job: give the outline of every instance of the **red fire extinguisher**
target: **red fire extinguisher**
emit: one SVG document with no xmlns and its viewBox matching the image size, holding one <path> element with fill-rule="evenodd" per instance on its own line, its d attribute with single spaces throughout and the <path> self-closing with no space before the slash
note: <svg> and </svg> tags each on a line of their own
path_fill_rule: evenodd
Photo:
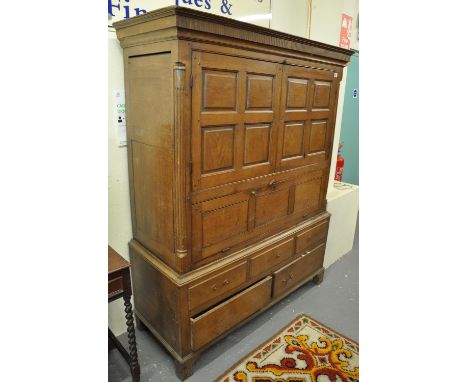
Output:
<svg viewBox="0 0 468 382">
<path fill-rule="evenodd" d="M 339 146 L 337 158 L 336 167 L 335 180 L 338 181 L 342 182 L 342 178 L 344 165 L 344 159 L 341 152 L 343 146 L 344 145 L 340 143 Z"/>
</svg>

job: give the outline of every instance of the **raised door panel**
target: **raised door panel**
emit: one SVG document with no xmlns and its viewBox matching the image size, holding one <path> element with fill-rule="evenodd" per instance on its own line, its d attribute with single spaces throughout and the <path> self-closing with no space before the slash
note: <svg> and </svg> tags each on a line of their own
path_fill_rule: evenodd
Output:
<svg viewBox="0 0 468 382">
<path fill-rule="evenodd" d="M 277 163 L 276 170 L 288 169 L 328 160 L 331 151 L 332 137 L 335 115 L 335 107 L 339 82 L 335 78 L 333 72 L 310 68 L 296 67 L 289 65 L 284 65 L 282 80 L 282 92 L 278 132 Z"/>
<path fill-rule="evenodd" d="M 236 111 L 237 95 L 237 89 L 238 73 L 236 72 L 213 70 L 205 70 L 203 73 L 203 94 L 202 106 L 204 111 L 212 110 L 215 111 L 220 111 L 224 110 L 229 111 Z"/>
<path fill-rule="evenodd" d="M 218 172 L 222 170 L 233 169 L 234 163 L 234 145 L 235 131 L 234 126 L 217 126 L 202 128 L 202 151 L 203 155 L 202 160 L 202 174 L 208 174 L 214 172 Z"/>
<path fill-rule="evenodd" d="M 284 124 L 284 131 L 282 145 L 283 146 L 282 153 L 282 159 L 287 160 L 294 158 L 302 158 L 304 155 L 304 139 L 305 124 L 303 120 L 298 122 L 290 122 Z"/>
<path fill-rule="evenodd" d="M 196 191 L 224 184 L 267 174 L 274 171 L 276 160 L 276 151 L 274 143 L 277 131 L 277 120 L 280 98 L 280 64 L 230 56 L 194 51 L 192 73 L 193 77 L 192 98 L 192 188 Z"/>
<path fill-rule="evenodd" d="M 269 161 L 271 146 L 271 124 L 253 124 L 251 125 L 245 125 L 244 140 L 245 140 L 244 147 L 244 160 L 243 162 L 244 166 L 253 165 L 261 163 L 266 163 Z"/>
<path fill-rule="evenodd" d="M 257 227 L 266 224 L 271 223 L 276 220 L 288 215 L 289 211 L 289 196 L 290 190 L 288 186 L 281 189 L 269 191 L 257 196 L 255 204 L 255 226 Z"/>
<path fill-rule="evenodd" d="M 315 178 L 296 185 L 294 192 L 294 212 L 298 212 L 304 210 L 314 210 L 319 207 L 320 198 L 320 194 L 322 183 L 322 178 Z"/>
</svg>

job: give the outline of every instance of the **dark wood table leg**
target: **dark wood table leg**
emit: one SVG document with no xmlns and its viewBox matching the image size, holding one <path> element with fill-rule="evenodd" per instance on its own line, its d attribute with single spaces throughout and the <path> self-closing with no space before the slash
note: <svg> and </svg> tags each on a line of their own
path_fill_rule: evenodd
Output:
<svg viewBox="0 0 468 382">
<path fill-rule="evenodd" d="M 124 294 L 124 301 L 126 317 L 127 330 L 128 340 L 129 346 L 130 366 L 132 377 L 133 382 L 139 382 L 140 378 L 140 367 L 138 361 L 137 349 L 136 345 L 135 330 L 133 318 L 133 314 L 132 305 L 130 299 L 130 295 Z"/>
</svg>

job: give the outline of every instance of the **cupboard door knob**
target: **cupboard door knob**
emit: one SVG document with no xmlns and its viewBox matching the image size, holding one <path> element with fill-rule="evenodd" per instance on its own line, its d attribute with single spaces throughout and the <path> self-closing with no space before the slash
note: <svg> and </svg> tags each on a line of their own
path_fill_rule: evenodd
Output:
<svg viewBox="0 0 468 382">
<path fill-rule="evenodd" d="M 254 190 L 253 190 L 249 193 L 253 196 L 257 195 L 256 194 L 256 191 Z"/>
<path fill-rule="evenodd" d="M 277 185 L 278 181 L 277 180 L 273 180 L 269 182 L 268 186 L 271 187 L 275 187 Z"/>
</svg>

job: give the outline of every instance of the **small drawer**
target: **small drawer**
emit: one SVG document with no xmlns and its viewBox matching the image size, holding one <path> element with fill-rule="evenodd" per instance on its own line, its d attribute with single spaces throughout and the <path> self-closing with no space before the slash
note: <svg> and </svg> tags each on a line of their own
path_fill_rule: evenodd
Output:
<svg viewBox="0 0 468 382">
<path fill-rule="evenodd" d="M 119 293 L 123 291 L 123 279 L 121 276 L 119 277 L 108 281 L 108 296 L 110 297 Z"/>
<path fill-rule="evenodd" d="M 247 318 L 267 305 L 271 299 L 271 294 L 272 278 L 268 277 L 203 314 L 195 318 L 191 318 L 192 348 L 195 351 L 199 349 Z"/>
<path fill-rule="evenodd" d="M 311 275 L 322 267 L 325 251 L 325 244 L 322 244 L 312 250 L 307 252 L 299 258 L 295 260 L 281 269 L 274 273 L 274 278 L 273 297 L 275 298 L 283 294 L 283 293 L 299 283 L 308 276 Z"/>
<path fill-rule="evenodd" d="M 329 221 L 327 221 L 319 223 L 319 224 L 301 233 L 296 236 L 296 253 L 298 254 L 311 247 L 326 239 L 328 231 Z"/>
<path fill-rule="evenodd" d="M 287 259 L 293 255 L 294 247 L 294 238 L 292 237 L 287 240 L 275 246 L 270 248 L 263 252 L 251 258 L 250 263 L 250 271 L 251 277 L 255 277 L 273 268 Z"/>
<path fill-rule="evenodd" d="M 244 283 L 247 279 L 247 262 L 244 262 L 216 276 L 202 282 L 189 288 L 189 304 L 191 310 L 209 301 L 215 303 L 221 299 L 224 294 Z"/>
</svg>

